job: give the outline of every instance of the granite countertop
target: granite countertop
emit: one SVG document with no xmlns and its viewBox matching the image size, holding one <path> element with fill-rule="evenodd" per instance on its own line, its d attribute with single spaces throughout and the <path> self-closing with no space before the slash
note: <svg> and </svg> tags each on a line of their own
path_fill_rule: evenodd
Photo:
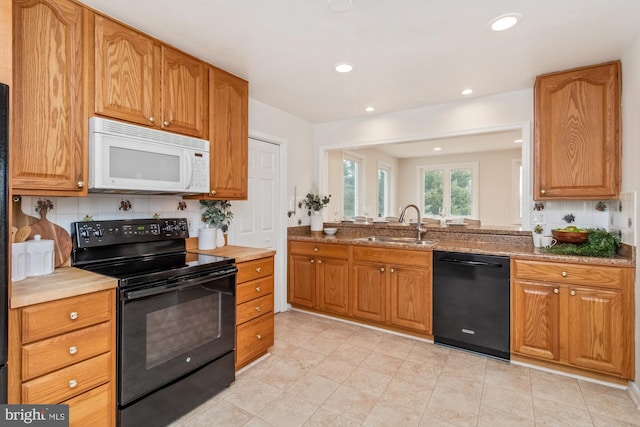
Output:
<svg viewBox="0 0 640 427">
<path fill-rule="evenodd" d="M 515 257 L 521 259 L 529 259 L 562 262 L 569 262 L 630 267 L 635 267 L 635 247 L 623 244 L 621 253 L 611 258 L 561 255 L 550 253 L 541 248 L 535 248 L 532 243 L 531 232 L 521 230 L 517 228 L 499 227 L 449 227 L 445 228 L 435 227 L 425 227 L 426 231 L 422 235 L 422 240 L 432 240 L 436 241 L 435 245 L 419 245 L 407 243 L 390 243 L 362 240 L 363 237 L 378 235 L 408 237 L 416 235 L 414 227 L 390 226 L 375 224 L 366 226 L 362 224 L 340 227 L 335 236 L 328 236 L 323 233 L 309 233 L 309 227 L 290 227 L 288 237 L 289 241 L 302 241 L 371 246 L 428 251 L 436 250 Z"/>
<path fill-rule="evenodd" d="M 75 296 L 110 289 L 117 287 L 117 279 L 105 276 L 73 267 L 57 267 L 52 274 L 29 277 L 11 284 L 11 294 L 8 306 L 12 309 Z"/>
</svg>

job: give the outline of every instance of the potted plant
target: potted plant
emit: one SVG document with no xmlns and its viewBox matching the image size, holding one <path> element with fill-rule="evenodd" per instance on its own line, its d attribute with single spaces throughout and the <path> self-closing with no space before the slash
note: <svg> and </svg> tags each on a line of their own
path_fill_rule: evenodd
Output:
<svg viewBox="0 0 640 427">
<path fill-rule="evenodd" d="M 200 200 L 201 209 L 203 209 L 201 220 L 205 223 L 205 227 L 199 230 L 199 234 L 198 245 L 199 249 L 214 249 L 218 247 L 224 246 L 224 232 L 226 232 L 233 217 L 231 209 L 231 203 L 227 200 Z"/>
<path fill-rule="evenodd" d="M 308 192 L 304 199 L 299 204 L 300 209 L 304 205 L 308 211 L 308 215 L 311 217 L 310 226 L 311 231 L 322 231 L 323 227 L 323 219 L 321 211 L 330 201 L 331 195 L 323 196 Z"/>
</svg>

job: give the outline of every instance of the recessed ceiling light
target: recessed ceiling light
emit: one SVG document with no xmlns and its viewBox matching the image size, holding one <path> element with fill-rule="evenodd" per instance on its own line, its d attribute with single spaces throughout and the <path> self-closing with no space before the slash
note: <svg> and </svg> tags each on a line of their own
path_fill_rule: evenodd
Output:
<svg viewBox="0 0 640 427">
<path fill-rule="evenodd" d="M 375 108 L 370 106 L 368 107 L 366 107 L 365 110 L 367 112 L 371 112 L 375 111 Z"/>
<path fill-rule="evenodd" d="M 337 63 L 335 66 L 335 70 L 340 73 L 347 73 L 353 70 L 353 65 L 350 63 L 344 62 L 340 62 L 342 63 Z"/>
<path fill-rule="evenodd" d="M 443 149 L 440 147 L 435 147 L 434 146 L 433 151 L 440 151 Z"/>
<path fill-rule="evenodd" d="M 512 27 L 518 23 L 521 18 L 521 15 L 517 13 L 509 13 L 497 17 L 493 19 L 490 23 L 490 27 L 492 31 L 503 31 L 508 29 Z"/>
<path fill-rule="evenodd" d="M 472 89 L 471 89 L 465 89 L 460 93 L 464 95 L 468 95 L 474 92 L 473 91 Z"/>
<path fill-rule="evenodd" d="M 352 0 L 328 0 L 328 2 L 329 8 L 335 12 L 343 12 L 351 8 L 352 4 Z"/>
<path fill-rule="evenodd" d="M 514 143 L 522 143 L 523 141 L 523 139 L 516 139 L 515 138 Z"/>
</svg>

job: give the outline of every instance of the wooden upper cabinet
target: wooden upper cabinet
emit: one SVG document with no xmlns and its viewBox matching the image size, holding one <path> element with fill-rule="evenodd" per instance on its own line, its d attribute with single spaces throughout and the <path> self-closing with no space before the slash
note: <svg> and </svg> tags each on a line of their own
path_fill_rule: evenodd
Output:
<svg viewBox="0 0 640 427">
<path fill-rule="evenodd" d="M 181 52 L 166 46 L 162 46 L 162 119 L 161 128 L 175 132 L 190 135 L 200 138 L 207 138 L 209 121 L 208 116 L 208 68 L 206 64 Z"/>
<path fill-rule="evenodd" d="M 95 114 L 109 117 L 199 138 L 207 139 L 209 130 L 208 71 L 209 65 L 182 52 L 165 45 L 146 35 L 103 16 L 95 14 L 94 24 L 95 70 L 93 78 Z"/>
<path fill-rule="evenodd" d="M 210 91 L 211 121 L 210 125 L 211 157 L 210 185 L 212 198 L 223 199 L 246 200 L 248 196 L 248 82 L 217 68 L 210 67 Z"/>
<path fill-rule="evenodd" d="M 82 33 L 88 12 L 75 2 L 64 0 L 13 0 L 13 64 L 11 158 L 11 181 L 14 193 L 40 195 L 86 195 L 88 125 L 87 121 L 85 79 L 86 44 Z"/>
<path fill-rule="evenodd" d="M 160 108 L 160 46 L 152 39 L 127 27 L 100 15 L 95 15 L 94 27 L 95 43 L 95 113 L 101 115 L 149 126 L 153 126 L 161 121 Z"/>
<path fill-rule="evenodd" d="M 615 198 L 619 195 L 621 183 L 621 127 L 620 123 L 621 85 L 621 65 L 619 61 L 539 76 L 535 83 L 534 96 L 535 100 L 534 161 L 534 198 L 540 200 L 560 198 L 565 199 L 588 199 Z"/>
</svg>

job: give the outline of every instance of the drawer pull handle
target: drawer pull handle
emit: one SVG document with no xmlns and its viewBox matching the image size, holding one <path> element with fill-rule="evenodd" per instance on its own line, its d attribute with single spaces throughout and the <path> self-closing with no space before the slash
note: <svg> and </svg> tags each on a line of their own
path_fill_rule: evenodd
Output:
<svg viewBox="0 0 640 427">
<path fill-rule="evenodd" d="M 69 354 L 74 355 L 78 352 L 78 348 L 75 346 L 71 346 L 69 349 Z"/>
<path fill-rule="evenodd" d="M 260 310 L 260 306 L 256 306 L 255 309 L 256 312 L 260 312 L 261 308 Z"/>
<path fill-rule="evenodd" d="M 71 320 L 75 320 L 78 319 L 79 315 L 78 312 L 74 312 L 76 311 L 72 312 L 71 312 L 69 316 Z"/>
<path fill-rule="evenodd" d="M 262 338 L 261 334 L 257 334 L 256 336 L 257 340 L 261 340 Z"/>
<path fill-rule="evenodd" d="M 316 247 L 314 247 L 314 252 L 317 252 L 319 249 Z"/>
<path fill-rule="evenodd" d="M 384 266 L 383 268 L 382 266 L 380 269 L 380 272 L 384 272 L 385 270 Z"/>
<path fill-rule="evenodd" d="M 73 388 L 77 387 L 78 383 L 77 380 L 70 380 L 69 383 L 69 388 Z"/>
<path fill-rule="evenodd" d="M 564 270 L 561 274 L 562 277 L 567 277 L 568 275 L 569 274 L 565 271 Z"/>
<path fill-rule="evenodd" d="M 256 290 L 256 292 L 261 292 L 261 286 L 260 288 L 259 286 L 255 288 Z"/>
<path fill-rule="evenodd" d="M 573 297 L 574 296 L 576 295 L 576 291 L 575 290 L 571 290 L 570 293 Z"/>
<path fill-rule="evenodd" d="M 558 288 L 554 288 L 553 292 L 555 293 L 553 294 L 558 294 L 559 293 L 559 289 Z"/>
<path fill-rule="evenodd" d="M 257 267 L 256 270 L 257 273 L 260 273 L 261 271 L 261 267 Z"/>
</svg>

